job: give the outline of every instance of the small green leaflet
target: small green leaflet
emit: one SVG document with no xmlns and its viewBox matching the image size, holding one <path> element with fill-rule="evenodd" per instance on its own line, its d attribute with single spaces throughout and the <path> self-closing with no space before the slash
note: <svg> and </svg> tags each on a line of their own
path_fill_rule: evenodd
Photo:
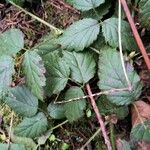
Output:
<svg viewBox="0 0 150 150">
<path fill-rule="evenodd" d="M 131 148 L 129 142 L 125 141 L 126 140 L 121 140 L 122 146 L 122 150 L 131 150 Z"/>
<path fill-rule="evenodd" d="M 98 75 L 100 80 L 98 83 L 99 88 L 104 91 L 106 90 L 117 89 L 127 88 L 127 82 L 124 75 L 121 63 L 120 55 L 119 54 L 116 50 L 117 49 L 105 49 L 107 50 L 103 51 L 99 58 L 99 66 Z M 133 67 L 130 63 L 126 63 L 126 69 L 128 77 L 133 87 L 133 90 L 129 92 L 130 91 L 123 91 L 111 94 L 112 95 L 107 95 L 108 100 L 109 100 L 117 105 L 127 105 L 131 103 L 137 99 L 140 95 L 141 93 L 142 85 L 140 81 L 140 79 L 136 72 L 135 72 Z"/>
<path fill-rule="evenodd" d="M 139 6 L 140 10 L 139 17 L 140 22 L 143 27 L 150 29 L 150 0 L 140 0 Z"/>
<path fill-rule="evenodd" d="M 15 132 L 14 133 L 18 136 L 27 137 L 34 138 L 39 136 L 44 132 L 47 130 L 48 124 L 46 116 L 45 117 L 44 113 L 38 113 L 37 115 L 30 118 L 24 118 L 22 122 L 15 128 Z"/>
<path fill-rule="evenodd" d="M 25 146 L 21 144 L 10 144 L 10 147 L 9 144 L 0 144 L 0 150 L 9 150 L 7 149 L 12 150 L 27 150 Z"/>
<path fill-rule="evenodd" d="M 0 33 L 0 56 L 3 55 L 8 55 L 12 56 L 14 55 L 21 50 L 24 46 L 24 36 L 22 32 L 18 29 L 10 29 L 5 32 L 3 33 Z"/>
<path fill-rule="evenodd" d="M 109 43 L 109 45 L 116 48 L 116 46 L 117 48 L 119 43 L 118 36 L 118 19 L 116 18 L 110 18 L 106 20 L 103 23 L 102 28 L 103 36 L 105 37 L 105 41 Z M 121 25 L 122 41 L 122 45 L 124 50 L 128 50 L 129 51 L 134 50 L 138 50 L 137 45 L 132 35 L 129 24 L 125 21 L 123 20 L 121 21 Z"/>
<path fill-rule="evenodd" d="M 102 19 L 104 15 L 106 15 L 109 11 L 110 6 L 111 8 L 111 0 L 107 1 L 109 0 L 105 1 L 105 3 L 101 4 L 99 7 L 95 8 L 95 10 L 92 9 L 88 11 L 84 11 L 80 14 L 85 18 L 92 18 L 98 20 Z M 96 10 L 97 16 L 95 13 Z"/>
<path fill-rule="evenodd" d="M 9 56 L 6 56 L 4 55 L 0 57 L 0 98 L 2 98 L 7 91 L 11 84 L 12 80 L 12 75 L 15 73 L 14 68 L 14 63 L 13 59 Z"/>
<path fill-rule="evenodd" d="M 81 10 L 82 11 L 86 11 L 94 8 L 99 6 L 101 4 L 105 2 L 105 0 L 71 0 L 71 4 L 77 9 Z"/>
<path fill-rule="evenodd" d="M 46 94 L 49 95 L 56 94 L 63 90 L 64 89 L 66 85 L 70 74 L 70 70 L 69 67 L 63 59 L 64 58 L 61 58 L 57 52 L 53 52 L 55 53 L 50 53 L 44 56 L 43 59 L 46 69 L 46 75 L 47 81 L 46 86 L 47 84 L 46 89 Z"/>
<path fill-rule="evenodd" d="M 26 83 L 29 88 L 30 88 L 31 92 L 41 100 L 43 100 L 43 86 L 45 86 L 46 79 L 44 74 L 45 72 L 45 70 L 44 65 L 40 56 L 34 51 L 26 51 L 25 55 L 24 56 L 23 63 L 22 65 L 26 79 Z"/>
<path fill-rule="evenodd" d="M 99 108 L 101 113 L 105 115 L 116 114 L 119 119 L 123 119 L 128 115 L 129 111 L 127 106 L 118 106 L 114 104 L 107 100 L 106 96 L 100 96 L 102 97 L 98 98 L 97 102 L 98 104 L 98 108 Z"/>
<path fill-rule="evenodd" d="M 146 120 L 148 121 L 144 121 L 144 122 L 139 124 L 132 128 L 131 133 L 131 138 L 135 140 L 136 141 L 148 141 L 149 143 L 150 139 L 150 120 Z"/>
<path fill-rule="evenodd" d="M 47 110 L 48 110 L 50 116 L 55 119 L 61 119 L 65 118 L 64 112 L 65 113 L 64 105 L 62 104 L 58 104 L 50 103 L 48 106 Z"/>
<path fill-rule="evenodd" d="M 93 55 L 87 52 L 81 52 L 75 53 L 77 52 L 72 52 L 64 51 L 64 58 L 67 63 L 69 66 L 71 70 L 71 78 L 77 82 L 85 84 L 86 83 L 92 78 L 93 78 L 96 70 L 96 65 Z"/>
<path fill-rule="evenodd" d="M 84 115 L 84 110 L 86 107 L 86 103 L 85 99 L 82 99 L 80 100 L 69 102 L 65 104 L 64 103 L 65 114 L 67 118 L 70 122 L 76 121 Z M 82 90 L 80 89 L 82 88 L 76 87 L 72 87 L 66 92 L 65 96 L 65 100 L 69 100 L 73 98 L 76 98 L 84 96 L 84 94 Z"/>
<path fill-rule="evenodd" d="M 32 94 L 25 86 L 18 86 L 16 87 L 11 89 L 10 92 L 6 98 L 5 102 L 16 112 L 21 115 L 26 117 L 30 117 L 36 114 L 38 107 L 38 99 L 33 95 Z"/>
<path fill-rule="evenodd" d="M 11 1 L 18 5 L 22 6 L 25 1 L 26 0 L 7 0 L 8 2 L 12 2 Z"/>
<path fill-rule="evenodd" d="M 90 18 L 86 19 L 83 19 L 78 21 L 73 24 L 68 28 L 64 31 L 63 35 L 59 38 L 60 44 L 63 46 L 61 47 L 68 49 L 66 50 L 70 50 L 74 49 L 76 51 L 81 51 L 85 48 L 89 46 L 97 39 L 97 35 L 99 34 L 100 28 L 98 21 Z"/>
</svg>

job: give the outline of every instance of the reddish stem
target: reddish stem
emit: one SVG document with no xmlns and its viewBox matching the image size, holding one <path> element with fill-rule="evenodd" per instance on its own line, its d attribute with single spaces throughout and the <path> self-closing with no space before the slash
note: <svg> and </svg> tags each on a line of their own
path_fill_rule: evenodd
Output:
<svg viewBox="0 0 150 150">
<path fill-rule="evenodd" d="M 91 89 L 89 84 L 86 84 L 86 88 L 89 96 L 90 96 L 91 104 L 95 112 L 97 118 L 100 125 L 100 127 L 102 131 L 103 136 L 105 141 L 105 143 L 107 146 L 108 150 L 112 150 L 111 144 L 108 136 L 106 132 L 106 130 L 104 122 L 101 115 L 97 106 L 94 98 L 93 98 Z"/>
<path fill-rule="evenodd" d="M 137 30 L 133 20 L 131 14 L 127 5 L 126 0 L 120 0 L 123 8 L 128 20 L 133 33 L 134 37 L 141 52 L 145 62 L 147 66 L 148 70 L 150 70 L 150 60 L 144 46 L 142 41 Z"/>
</svg>

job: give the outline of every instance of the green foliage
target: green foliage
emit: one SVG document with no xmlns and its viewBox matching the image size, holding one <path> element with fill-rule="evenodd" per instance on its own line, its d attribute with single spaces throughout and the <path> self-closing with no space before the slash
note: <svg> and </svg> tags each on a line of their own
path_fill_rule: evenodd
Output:
<svg viewBox="0 0 150 150">
<path fill-rule="evenodd" d="M 90 52 L 89 54 L 88 52 L 77 53 L 75 52 L 70 52 L 64 51 L 64 58 L 67 63 L 69 66 L 71 70 L 71 77 L 74 81 L 85 84 L 86 83 L 92 78 L 94 77 L 96 64 L 92 54 L 91 56 Z"/>
<path fill-rule="evenodd" d="M 127 106 L 118 106 L 114 104 L 107 100 L 106 96 L 101 96 L 97 101 L 98 107 L 100 110 L 100 111 L 103 115 L 107 115 L 116 114 L 119 119 L 123 119 L 128 115 L 129 111 Z"/>
<path fill-rule="evenodd" d="M 110 18 L 108 19 L 103 22 L 102 29 L 103 34 L 105 38 L 106 42 L 108 42 L 110 46 L 114 47 L 118 47 L 119 42 L 117 41 L 119 40 L 118 37 L 118 19 L 116 18 Z M 121 26 L 122 40 L 122 45 L 124 50 L 128 50 L 129 51 L 133 50 L 137 50 L 137 46 L 133 37 L 131 33 L 130 27 L 128 23 L 126 21 L 122 20 L 121 22 Z"/>
<path fill-rule="evenodd" d="M 15 132 L 14 133 L 18 136 L 27 137 L 34 138 L 39 136 L 44 132 L 47 130 L 48 124 L 46 116 L 42 113 L 38 113 L 37 115 L 30 118 L 24 118 L 22 122 L 15 128 Z"/>
<path fill-rule="evenodd" d="M 43 88 L 41 87 L 45 86 L 45 79 L 46 81 L 45 74 L 44 76 L 45 70 L 44 65 L 40 56 L 34 51 L 26 51 L 25 55 L 24 56 L 23 65 L 22 63 L 23 67 L 22 65 L 24 72 L 24 73 L 26 77 L 26 83 L 29 88 L 30 88 L 31 92 L 41 100 L 43 99 Z"/>
<path fill-rule="evenodd" d="M 65 118 L 65 113 L 64 115 L 65 111 L 64 106 L 63 104 L 55 104 L 51 103 L 48 105 L 48 109 L 47 107 L 50 116 L 55 119 L 60 119 Z"/>
<path fill-rule="evenodd" d="M 0 150 L 8 150 L 8 146 L 9 148 L 9 150 L 27 150 L 24 145 L 18 144 L 10 144 L 10 148 L 8 144 L 0 144 Z"/>
<path fill-rule="evenodd" d="M 9 3 L 11 1 L 18 5 L 22 6 L 24 4 L 25 0 L 7 0 Z"/>
<path fill-rule="evenodd" d="M 139 4 L 140 10 L 139 19 L 142 26 L 148 28 L 150 31 L 150 0 L 140 0 Z"/>
<path fill-rule="evenodd" d="M 122 146 L 123 149 L 121 150 L 131 150 L 130 144 L 126 141 L 125 140 L 121 140 Z"/>
<path fill-rule="evenodd" d="M 87 18 L 89 19 L 83 19 L 76 22 L 64 31 L 63 35 L 61 36 L 59 40 L 60 40 L 60 43 L 64 49 L 65 48 L 72 50 L 73 48 L 76 51 L 81 51 L 85 48 L 89 46 L 96 40 L 97 36 L 98 35 L 100 30 L 100 25 L 99 27 L 98 21 L 91 18 Z"/>
<path fill-rule="evenodd" d="M 76 8 L 82 11 L 86 11 L 94 8 L 99 6 L 100 4 L 104 3 L 104 0 L 87 0 L 89 1 L 85 0 L 80 1 L 82 0 L 68 0 L 68 2 L 69 2 Z"/>
<path fill-rule="evenodd" d="M 135 140 L 139 141 L 143 140 L 141 141 L 148 141 L 149 143 L 150 139 L 150 120 L 146 120 L 148 121 L 144 121 L 143 123 L 139 123 L 139 124 L 132 128 L 131 133 L 131 138 Z"/>
<path fill-rule="evenodd" d="M 103 51 L 101 55 L 100 55 L 98 75 L 100 80 L 98 83 L 99 88 L 103 90 L 118 89 L 126 88 L 128 87 L 127 82 L 124 75 L 120 57 L 119 53 L 114 49 L 105 49 L 107 50 Z M 110 102 L 114 103 L 117 105 L 127 105 L 131 103 L 136 100 L 139 96 L 141 92 L 142 86 L 140 82 L 140 79 L 136 72 L 134 70 L 132 64 L 131 65 L 128 61 L 126 64 L 126 66 L 127 74 L 132 85 L 132 91 L 123 91 L 107 95 L 108 100 L 110 100 Z"/>
<path fill-rule="evenodd" d="M 16 112 L 21 115 L 26 117 L 30 117 L 36 114 L 38 107 L 38 99 L 33 95 L 32 94 L 25 86 L 18 86 L 16 87 L 11 89 L 10 92 L 6 98 L 5 102 Z"/>
<path fill-rule="evenodd" d="M 15 72 L 14 71 L 14 64 L 13 59 L 9 56 L 4 56 L 6 55 L 0 57 L 0 98 L 2 98 L 7 91 L 8 89 L 11 85 L 12 80 L 12 76 Z"/>
<path fill-rule="evenodd" d="M 69 67 L 63 59 L 64 58 L 61 58 L 57 52 L 55 53 L 50 53 L 44 56 L 43 58 L 45 65 L 47 73 L 46 71 L 47 82 L 46 85 L 47 85 L 46 88 L 46 94 L 49 95 L 56 94 L 63 90 L 64 89 L 66 85 L 70 74 L 70 70 Z"/>
<path fill-rule="evenodd" d="M 81 100 L 69 102 L 64 105 L 65 110 L 65 114 L 68 120 L 71 122 L 75 121 L 82 117 L 84 114 L 83 110 L 86 108 L 86 103 L 85 99 L 79 99 Z M 80 89 L 82 88 L 77 87 L 73 87 L 71 88 L 66 92 L 65 96 L 65 100 L 70 100 L 70 99 L 84 96 L 84 94 L 82 90 Z"/>
<path fill-rule="evenodd" d="M 18 52 L 24 47 L 24 36 L 22 32 L 18 29 L 10 29 L 5 32 L 0 34 L 0 56 L 3 55 L 8 55 L 13 56 Z"/>
</svg>

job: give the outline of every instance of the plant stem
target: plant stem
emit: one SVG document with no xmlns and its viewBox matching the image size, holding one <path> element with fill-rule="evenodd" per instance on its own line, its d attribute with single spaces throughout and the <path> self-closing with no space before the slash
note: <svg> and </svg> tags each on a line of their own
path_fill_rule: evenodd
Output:
<svg viewBox="0 0 150 150">
<path fill-rule="evenodd" d="M 132 86 L 127 74 L 127 73 L 124 61 L 123 53 L 122 46 L 121 31 L 121 5 L 120 0 L 117 1 L 119 1 L 118 14 L 119 18 L 118 16 L 118 32 L 119 46 L 120 54 L 121 62 L 124 74 L 125 78 L 126 79 L 129 90 L 130 92 L 132 90 Z"/>
<path fill-rule="evenodd" d="M 121 3 L 123 8 L 128 20 L 133 33 L 134 37 L 141 52 L 143 56 L 145 62 L 147 66 L 148 70 L 150 70 L 150 60 L 148 56 L 142 41 L 137 30 L 133 20 L 130 12 L 126 2 L 125 0 L 120 0 Z"/>
<path fill-rule="evenodd" d="M 52 30 L 58 35 L 60 35 L 62 32 L 62 30 L 57 28 L 54 26 L 50 24 L 42 19 L 27 11 L 13 2 L 11 1 L 8 2 L 12 4 L 12 5 L 16 7 L 22 11 L 26 14 L 27 14 L 33 18 L 37 20 L 43 24 L 47 26 Z"/>
<path fill-rule="evenodd" d="M 109 138 L 107 134 L 105 125 L 101 115 L 97 106 L 95 100 L 92 95 L 92 92 L 89 84 L 86 84 L 86 88 L 89 95 L 90 96 L 91 104 L 95 112 L 97 118 L 100 125 L 100 129 L 101 127 L 103 138 L 104 136 L 105 144 L 107 145 L 107 149 L 110 150 L 112 150 L 111 144 Z"/>
<path fill-rule="evenodd" d="M 112 150 L 116 150 L 115 137 L 114 133 L 115 135 L 114 131 L 114 124 L 110 122 L 109 127 L 110 125 L 110 138 L 112 146 Z"/>
</svg>

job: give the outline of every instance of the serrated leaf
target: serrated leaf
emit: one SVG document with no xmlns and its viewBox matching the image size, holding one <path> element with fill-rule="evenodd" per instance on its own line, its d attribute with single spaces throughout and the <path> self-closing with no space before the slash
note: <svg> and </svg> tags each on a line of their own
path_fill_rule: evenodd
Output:
<svg viewBox="0 0 150 150">
<path fill-rule="evenodd" d="M 30 118 L 24 118 L 22 122 L 15 128 L 15 132 L 14 133 L 18 136 L 27 137 L 34 138 L 39 136 L 44 132 L 47 130 L 48 124 L 46 116 L 42 113 L 38 113 L 37 115 Z"/>
<path fill-rule="evenodd" d="M 102 19 L 104 15 L 106 15 L 109 11 L 110 6 L 111 8 L 111 0 L 107 0 L 107 1 L 104 2 L 106 3 L 101 4 L 99 7 L 95 8 L 95 10 L 92 9 L 88 11 L 83 11 L 81 15 L 86 18 L 92 18 L 98 20 Z"/>
<path fill-rule="evenodd" d="M 47 80 L 46 87 L 46 94 L 50 95 L 59 93 L 61 91 L 65 88 L 66 85 L 70 74 L 70 70 L 69 67 L 63 59 L 64 58 L 61 58 L 57 52 L 53 53 L 50 53 L 48 54 L 43 58 L 47 73 L 46 71 L 46 75 Z"/>
<path fill-rule="evenodd" d="M 70 122 L 76 121 L 84 115 L 84 112 L 83 112 L 86 107 L 86 103 L 85 99 L 80 99 L 80 100 L 69 102 L 64 105 L 65 113 L 65 114 L 67 118 Z M 80 89 L 82 88 L 77 87 L 73 87 L 71 88 L 66 92 L 65 96 L 65 100 L 69 100 L 70 99 L 84 96 L 84 94 L 82 90 Z"/>
<path fill-rule="evenodd" d="M 96 65 L 93 55 L 87 52 L 80 52 L 80 53 L 64 51 L 64 58 L 67 63 L 70 67 L 71 71 L 71 78 L 77 82 L 85 84 L 86 83 L 92 78 L 93 78 L 96 70 Z"/>
<path fill-rule="evenodd" d="M 149 143 L 150 139 L 150 120 L 146 120 L 148 121 L 144 121 L 144 122 L 139 124 L 132 128 L 131 133 L 131 138 L 135 140 L 142 141 L 140 140 L 144 141 L 148 141 Z"/>
<path fill-rule="evenodd" d="M 57 36 L 51 33 L 49 33 L 49 34 L 42 38 L 39 43 L 32 48 L 34 51 L 36 49 L 38 53 L 41 57 L 45 56 L 45 55 L 54 51 L 56 51 L 60 49 L 60 45 L 58 45 Z"/>
<path fill-rule="evenodd" d="M 140 11 L 139 15 L 139 19 L 142 26 L 148 28 L 150 31 L 150 0 L 141 0 L 139 4 Z"/>
<path fill-rule="evenodd" d="M 0 150 L 9 150 L 7 149 L 12 150 L 27 150 L 25 146 L 21 144 L 10 144 L 10 147 L 9 144 L 0 144 Z"/>
<path fill-rule="evenodd" d="M 45 86 L 46 79 L 44 73 L 45 75 L 45 70 L 44 65 L 40 56 L 34 51 L 26 51 L 25 55 L 24 56 L 23 63 L 22 65 L 26 79 L 26 83 L 28 87 L 29 87 L 31 91 L 35 96 L 41 100 L 43 100 L 43 86 Z"/>
<path fill-rule="evenodd" d="M 14 68 L 14 64 L 13 59 L 9 56 L 1 56 L 0 59 L 0 97 L 2 98 L 5 93 L 5 91 L 6 93 L 11 84 L 12 80 L 12 75 L 15 73 Z"/>
<path fill-rule="evenodd" d="M 107 96 L 102 96 L 97 100 L 98 102 L 98 108 L 99 108 L 101 113 L 105 115 L 107 115 L 116 114 L 119 119 L 123 119 L 128 115 L 129 111 L 127 106 L 118 106 L 114 104 L 109 101 L 108 100 L 106 97 Z"/>
<path fill-rule="evenodd" d="M 105 2 L 105 0 L 71 0 L 71 4 L 77 9 L 81 10 L 82 11 L 86 11 L 97 7 L 101 4 Z"/>
<path fill-rule="evenodd" d="M 70 50 L 74 49 L 76 51 L 81 51 L 85 48 L 89 46 L 97 39 L 97 35 L 99 34 L 100 28 L 98 21 L 90 18 L 86 18 L 88 19 L 83 19 L 76 22 L 66 29 L 63 34 L 59 39 L 60 43 L 62 46 L 62 47 L 67 49 Z"/>
<path fill-rule="evenodd" d="M 102 90 L 119 89 L 126 88 L 128 87 L 127 82 L 124 75 L 121 63 L 121 61 L 119 53 L 114 49 L 110 49 L 102 52 L 101 56 L 99 58 L 99 66 L 98 75 L 100 80 L 98 83 L 99 88 Z M 129 79 L 131 83 L 133 88 L 132 91 L 123 91 L 119 92 L 109 95 L 107 95 L 108 100 L 109 100 L 117 105 L 127 105 L 131 103 L 137 99 L 140 95 L 141 93 L 142 85 L 140 81 L 140 79 L 136 72 L 135 72 L 133 67 L 132 64 L 128 63 L 125 63 L 126 67 L 127 74 Z"/>
<path fill-rule="evenodd" d="M 0 34 L 0 56 L 3 55 L 10 55 L 10 56 L 14 55 L 21 50 L 24 46 L 24 36 L 22 32 L 18 29 L 10 29 L 5 32 Z"/>
<path fill-rule="evenodd" d="M 116 46 L 117 48 L 119 43 L 118 40 L 119 42 L 118 35 L 118 19 L 116 18 L 110 18 L 108 19 L 103 22 L 102 29 L 103 34 L 105 38 L 105 41 L 109 43 L 109 45 L 116 48 Z M 122 20 L 121 22 L 121 26 L 122 42 L 122 46 L 124 50 L 128 50 L 129 51 L 134 50 L 138 50 L 137 45 L 132 35 L 129 24 L 126 21 Z"/>
<path fill-rule="evenodd" d="M 50 116 L 55 119 L 61 119 L 65 118 L 64 112 L 65 113 L 64 105 L 60 104 L 58 104 L 50 103 L 48 106 L 47 110 L 48 110 Z"/>
<path fill-rule="evenodd" d="M 21 115 L 26 117 L 30 117 L 36 114 L 38 107 L 38 99 L 33 95 L 32 94 L 25 86 L 18 86 L 16 87 L 11 89 L 10 92 L 6 98 L 5 102 L 16 112 Z"/>
</svg>

